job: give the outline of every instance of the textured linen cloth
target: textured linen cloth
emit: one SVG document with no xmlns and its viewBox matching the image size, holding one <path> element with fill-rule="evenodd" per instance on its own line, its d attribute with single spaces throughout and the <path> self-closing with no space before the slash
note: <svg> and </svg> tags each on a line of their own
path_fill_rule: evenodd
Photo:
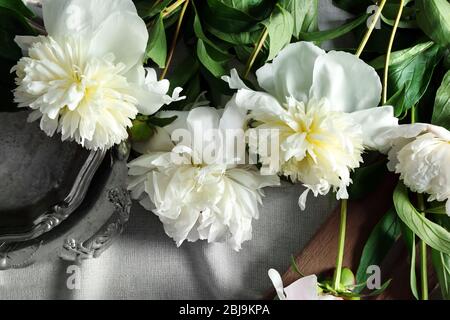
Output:
<svg viewBox="0 0 450 320">
<path fill-rule="evenodd" d="M 81 262 L 79 267 L 81 279 L 79 289 L 68 290 L 67 284 L 70 267 L 74 263 L 64 261 L 40 262 L 25 269 L 0 271 L 0 299 L 248 299 L 261 299 L 271 286 L 267 273 L 269 268 L 275 268 L 283 273 L 289 266 L 290 256 L 299 252 L 307 243 L 336 204 L 333 196 L 317 198 L 309 196 L 306 210 L 302 212 L 298 206 L 298 198 L 303 189 L 300 185 L 283 184 L 280 188 L 266 188 L 259 220 L 253 221 L 253 240 L 244 243 L 241 251 L 236 253 L 224 244 L 208 244 L 203 241 L 192 243 L 187 242 L 177 249 L 173 240 L 166 236 L 158 218 L 135 203 L 132 208 L 129 222 L 122 236 L 105 252 L 98 258 Z M 345 13 L 333 7 L 330 1 L 320 0 L 320 29 L 327 29 L 342 24 L 348 17 Z M 327 49 L 333 47 L 333 43 L 328 42 L 322 45 Z"/>
</svg>

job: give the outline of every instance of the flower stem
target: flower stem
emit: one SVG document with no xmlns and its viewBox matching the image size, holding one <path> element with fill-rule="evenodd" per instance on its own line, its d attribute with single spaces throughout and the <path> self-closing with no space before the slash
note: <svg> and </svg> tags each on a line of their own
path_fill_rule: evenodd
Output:
<svg viewBox="0 0 450 320">
<path fill-rule="evenodd" d="M 244 79 L 246 79 L 260 51 L 261 50 L 268 35 L 268 29 L 265 27 L 258 41 L 255 45 L 255 47 L 246 65 L 246 68 L 244 74 Z"/>
<path fill-rule="evenodd" d="M 410 120 L 411 124 L 417 123 L 416 122 L 416 116 L 417 116 L 416 112 L 417 110 L 416 111 L 416 107 L 414 104 L 411 108 L 411 122 Z"/>
<path fill-rule="evenodd" d="M 169 16 L 171 14 L 180 6 L 185 2 L 187 1 L 185 0 L 178 0 L 172 4 L 164 9 L 162 12 L 163 19 Z"/>
<path fill-rule="evenodd" d="M 422 240 L 420 242 L 420 251 L 421 261 L 420 265 L 421 269 L 421 299 L 424 300 L 428 300 L 428 285 L 427 262 L 427 247 L 426 243 Z M 423 194 L 419 193 L 418 195 L 417 193 L 418 205 L 419 209 L 422 215 L 425 216 L 425 207 Z"/>
<path fill-rule="evenodd" d="M 347 204 L 348 202 L 346 198 L 341 200 L 340 223 L 339 229 L 338 248 L 338 252 L 336 260 L 336 266 L 333 279 L 333 286 L 334 290 L 338 290 L 341 280 L 341 276 L 343 260 L 345 243 L 346 224 L 347 216 Z"/>
<path fill-rule="evenodd" d="M 189 0 L 183 0 L 184 5 L 183 5 L 177 24 L 174 36 L 172 42 L 170 50 L 166 61 L 166 65 L 161 74 L 160 78 L 161 80 L 165 78 L 171 63 L 173 56 L 177 43 L 178 38 L 185 13 L 189 3 Z"/>
<path fill-rule="evenodd" d="M 360 56 L 363 51 L 364 48 L 367 43 L 376 24 L 379 19 L 384 6 L 386 2 L 386 0 L 381 0 L 377 10 L 370 25 L 369 26 L 367 31 L 363 38 L 363 39 L 357 50 L 355 54 L 358 58 Z"/>
<path fill-rule="evenodd" d="M 383 96 L 382 101 L 383 105 L 386 104 L 387 100 L 387 90 L 388 74 L 390 59 L 393 44 L 396 32 L 402 15 L 404 3 L 404 0 L 400 0 L 400 5 L 396 18 L 391 34 L 386 55 L 385 68 L 384 67 L 383 89 Z"/>
</svg>

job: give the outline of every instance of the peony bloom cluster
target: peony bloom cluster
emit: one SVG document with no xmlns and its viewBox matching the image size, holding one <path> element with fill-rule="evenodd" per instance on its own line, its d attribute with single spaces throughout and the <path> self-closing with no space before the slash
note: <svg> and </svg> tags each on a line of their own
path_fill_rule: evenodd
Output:
<svg viewBox="0 0 450 320">
<path fill-rule="evenodd" d="M 392 171 L 400 174 L 400 178 L 404 181 L 405 185 L 415 192 L 429 194 L 428 201 L 446 201 L 446 213 L 450 216 L 450 132 L 444 128 L 428 124 L 416 123 L 417 124 L 402 125 L 387 131 L 379 137 L 380 141 L 384 141 L 390 148 L 388 156 L 389 158 L 388 168 Z"/>
<path fill-rule="evenodd" d="M 40 128 L 50 136 L 59 131 L 63 140 L 73 140 L 87 148 L 93 150 L 109 148 L 127 138 L 127 130 L 132 124 L 131 120 L 139 113 L 152 114 L 164 105 L 178 98 L 179 90 L 175 92 L 174 97 L 167 96 L 168 86 L 167 80 L 158 83 L 154 70 L 144 71 L 143 58 L 148 38 L 148 33 L 144 22 L 138 15 L 132 0 L 43 0 L 43 18 L 48 36 L 19 36 L 15 39 L 26 55 L 15 66 L 17 89 L 13 92 L 19 107 L 28 107 L 34 110 L 29 117 L 30 121 L 40 120 Z"/>
<path fill-rule="evenodd" d="M 272 168 L 278 168 L 277 173 L 289 177 L 293 182 L 300 181 L 307 189 L 299 198 L 299 206 L 304 209 L 308 192 L 312 191 L 315 196 L 327 194 L 331 190 L 336 191 L 338 200 L 348 198 L 347 187 L 351 183 L 350 172 L 359 167 L 364 149 L 380 149 L 375 139 L 377 135 L 398 122 L 391 106 L 378 107 L 381 95 L 381 82 L 375 70 L 360 59 L 348 53 L 333 51 L 327 53 L 310 42 L 298 42 L 286 46 L 271 63 L 266 64 L 256 72 L 258 84 L 265 91 L 255 91 L 250 89 L 239 79 L 234 69 L 229 77 L 224 77 L 232 89 L 238 89 L 235 98 L 235 106 L 242 110 L 248 111 L 252 126 L 257 129 L 275 130 L 279 132 L 278 157 L 259 154 L 262 163 L 266 163 Z"/>
<path fill-rule="evenodd" d="M 190 111 L 172 112 L 160 112 L 157 116 L 164 117 L 178 116 L 173 123 L 163 128 L 159 128 L 153 137 L 147 143 L 138 145 L 136 149 L 145 154 L 129 163 L 129 188 L 133 198 L 138 199 L 143 207 L 154 212 L 160 219 L 164 226 L 165 232 L 180 246 L 185 240 L 193 241 L 206 239 L 210 242 L 226 242 L 236 251 L 240 250 L 243 242 L 252 238 L 252 220 L 259 218 L 258 207 L 263 195 L 261 188 L 268 186 L 279 185 L 278 176 L 262 176 L 255 166 L 239 164 L 245 156 L 245 147 L 242 153 L 235 154 L 230 150 L 234 140 L 242 138 L 239 134 L 244 124 L 245 117 L 232 109 L 219 110 L 209 107 L 197 107 Z"/>
</svg>

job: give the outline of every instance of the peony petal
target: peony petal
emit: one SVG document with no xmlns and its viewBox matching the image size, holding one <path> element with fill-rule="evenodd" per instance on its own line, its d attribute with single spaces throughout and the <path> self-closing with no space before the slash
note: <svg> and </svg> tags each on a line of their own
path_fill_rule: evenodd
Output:
<svg viewBox="0 0 450 320">
<path fill-rule="evenodd" d="M 342 111 L 347 113 L 370 108 L 377 107 L 380 101 L 382 86 L 378 75 L 374 69 L 368 65 L 362 60 L 351 54 L 344 52 L 332 51 L 317 58 L 314 68 L 313 82 L 310 93 L 311 98 L 321 99 L 327 98 L 334 110 Z"/>
<path fill-rule="evenodd" d="M 316 275 L 308 275 L 310 276 L 303 277 L 297 280 L 290 285 L 284 289 L 288 300 L 318 300 L 318 294 L 317 279 Z"/>
<path fill-rule="evenodd" d="M 310 88 L 313 82 L 313 75 L 314 65 L 317 58 L 325 54 L 325 51 L 311 43 L 307 42 L 298 42 L 287 45 L 274 59 L 272 63 L 268 63 L 255 72 L 260 86 L 269 93 L 276 97 L 281 103 L 285 102 L 287 97 L 293 97 L 297 100 L 306 102 L 308 98 Z"/>
<path fill-rule="evenodd" d="M 223 76 L 221 79 L 229 84 L 229 87 L 232 89 L 249 89 L 245 84 L 240 78 L 236 69 L 233 68 L 230 72 L 230 76 Z"/>
<path fill-rule="evenodd" d="M 28 51 L 32 44 L 38 41 L 39 41 L 39 36 L 17 36 L 13 39 L 16 43 L 21 49 L 24 56 L 28 55 Z"/>
<path fill-rule="evenodd" d="M 215 143 L 216 136 L 212 133 L 219 128 L 219 115 L 218 111 L 214 108 L 208 107 L 199 107 L 190 111 L 186 120 L 188 128 L 191 134 L 191 148 L 197 153 L 202 155 L 207 146 L 210 146 L 211 143 Z"/>
<path fill-rule="evenodd" d="M 134 3 L 130 0 L 44 0 L 43 5 L 43 13 L 45 26 L 49 35 L 55 39 L 63 42 L 65 37 L 76 34 L 81 39 L 91 42 L 90 53 L 95 56 L 103 56 L 109 53 L 113 53 L 115 57 L 115 63 L 120 62 L 126 66 L 125 70 L 129 70 L 141 61 L 146 48 L 148 37 L 148 33 L 144 22 L 138 15 Z"/>
<path fill-rule="evenodd" d="M 375 144 L 385 146 L 381 152 L 386 153 L 391 147 L 395 145 L 396 151 L 400 150 L 409 140 L 416 137 L 422 133 L 426 132 L 432 126 L 428 124 L 422 123 L 416 123 L 410 124 L 400 125 L 387 130 L 375 138 Z"/>
<path fill-rule="evenodd" d="M 374 150 L 382 151 L 386 149 L 388 142 L 377 138 L 378 137 L 387 130 L 398 126 L 398 119 L 394 115 L 393 106 L 385 106 L 383 107 L 376 107 L 351 113 L 351 115 L 355 121 L 355 122 L 360 124 L 363 131 L 363 142 L 365 147 Z"/>
<path fill-rule="evenodd" d="M 144 72 L 144 67 L 138 67 L 137 71 L 132 72 L 127 74 L 128 78 L 133 80 L 138 86 L 134 89 L 134 93 L 138 100 L 140 113 L 147 115 L 155 114 L 163 105 L 167 105 L 173 102 L 185 99 L 185 97 L 180 95 L 182 88 L 176 87 L 171 96 L 167 95 L 171 83 L 166 79 L 158 80 L 155 69 L 150 68 L 146 68 Z"/>
<path fill-rule="evenodd" d="M 273 115 L 277 115 L 286 114 L 286 111 L 274 97 L 264 92 L 252 91 L 254 90 L 241 89 L 236 93 L 235 98 L 235 102 L 238 107 L 243 109 L 265 114 L 266 113 Z"/>
<path fill-rule="evenodd" d="M 246 110 L 237 106 L 235 100 L 234 96 L 226 105 L 219 123 L 219 127 L 221 130 L 223 137 L 223 149 L 222 149 L 224 161 L 227 163 L 234 163 L 236 164 L 245 162 L 246 150 L 244 128 L 247 114 Z"/>
<path fill-rule="evenodd" d="M 272 282 L 275 289 L 280 300 L 285 300 L 286 298 L 286 296 L 283 289 L 283 284 L 282 279 L 279 273 L 274 269 L 270 269 L 268 272 L 268 275 Z"/>
<path fill-rule="evenodd" d="M 167 131 L 162 128 L 156 128 L 156 132 L 153 134 L 151 138 L 144 142 L 137 142 L 133 143 L 132 148 L 136 151 L 142 154 L 145 154 L 153 152 L 168 152 L 172 150 L 174 146 Z"/>
</svg>

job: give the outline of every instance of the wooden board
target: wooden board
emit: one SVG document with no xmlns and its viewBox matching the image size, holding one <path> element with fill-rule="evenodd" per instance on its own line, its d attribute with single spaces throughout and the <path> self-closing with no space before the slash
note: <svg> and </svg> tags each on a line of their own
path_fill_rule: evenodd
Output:
<svg viewBox="0 0 450 320">
<path fill-rule="evenodd" d="M 392 205 L 392 194 L 398 179 L 395 175 L 389 175 L 378 187 L 375 191 L 363 199 L 356 201 L 349 201 L 344 259 L 344 266 L 349 267 L 356 273 L 363 248 L 371 231 L 381 218 Z M 296 255 L 296 262 L 303 274 L 316 274 L 333 273 L 337 251 L 340 209 L 336 208 L 305 248 Z M 383 294 L 373 299 L 413 299 L 410 289 L 409 280 L 410 260 L 405 246 L 400 238 L 390 251 L 382 265 L 380 266 L 383 280 L 392 279 L 390 286 Z M 298 279 L 299 275 L 290 268 L 283 276 L 283 282 L 286 286 Z M 431 290 L 436 287 L 436 280 L 430 263 L 429 268 L 429 286 Z M 271 289 L 265 297 L 270 299 L 276 294 Z"/>
</svg>

